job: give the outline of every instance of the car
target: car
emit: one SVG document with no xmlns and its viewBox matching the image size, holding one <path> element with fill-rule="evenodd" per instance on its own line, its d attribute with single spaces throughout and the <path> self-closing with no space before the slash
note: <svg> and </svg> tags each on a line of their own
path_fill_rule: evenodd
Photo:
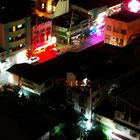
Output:
<svg viewBox="0 0 140 140">
<path fill-rule="evenodd" d="M 32 57 L 27 60 L 27 63 L 32 64 L 37 62 L 41 59 L 39 57 L 35 56 Z"/>
</svg>

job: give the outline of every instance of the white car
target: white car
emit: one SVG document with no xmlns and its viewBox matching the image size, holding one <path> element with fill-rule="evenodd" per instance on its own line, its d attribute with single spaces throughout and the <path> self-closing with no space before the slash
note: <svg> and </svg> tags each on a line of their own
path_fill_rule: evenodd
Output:
<svg viewBox="0 0 140 140">
<path fill-rule="evenodd" d="M 30 58 L 27 60 L 27 63 L 32 64 L 37 62 L 41 59 L 38 57 L 34 56 Z"/>
</svg>

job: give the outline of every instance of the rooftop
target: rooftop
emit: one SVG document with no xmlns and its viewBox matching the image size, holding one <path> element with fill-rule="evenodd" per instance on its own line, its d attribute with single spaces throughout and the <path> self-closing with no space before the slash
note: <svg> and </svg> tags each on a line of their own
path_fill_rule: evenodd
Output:
<svg viewBox="0 0 140 140">
<path fill-rule="evenodd" d="M 17 64 L 11 67 L 8 71 L 10 72 L 21 76 L 36 83 L 41 84 L 47 80 L 47 79 L 51 79 L 56 78 L 62 76 L 62 78 L 66 77 L 66 73 L 68 72 L 72 72 L 75 74 L 76 74 L 77 79 L 80 80 L 84 79 L 86 76 L 88 79 L 92 79 L 94 76 L 94 80 L 101 77 L 104 73 L 99 71 L 101 71 L 103 70 L 99 67 L 103 65 L 97 66 L 98 65 L 96 61 L 94 65 L 92 60 L 95 60 L 95 57 L 101 58 L 105 56 L 101 53 L 100 55 L 97 55 L 97 52 L 92 51 L 91 47 L 90 49 L 84 51 L 79 53 L 75 53 L 69 52 L 52 59 L 43 63 L 36 65 L 32 65 L 24 63 L 25 64 Z M 98 75 L 97 72 L 94 75 L 94 71 L 98 71 Z M 85 56 L 89 55 L 88 56 L 88 57 Z M 99 63 L 102 64 L 102 63 L 103 62 Z M 96 65 L 96 69 L 95 67 Z M 94 48 L 93 49 L 94 51 Z"/>
<path fill-rule="evenodd" d="M 115 108 L 107 99 L 105 100 L 97 107 L 96 107 L 94 111 L 95 113 L 103 116 L 113 120 L 115 113 Z"/>
<path fill-rule="evenodd" d="M 33 82 L 40 84 L 44 83 L 47 79 L 51 79 L 55 78 L 62 76 L 61 78 L 66 78 L 66 73 L 69 72 L 73 72 L 76 76 L 78 81 L 79 80 L 83 80 L 84 78 L 88 78 L 91 82 L 94 81 L 94 82 L 98 79 L 104 79 L 102 83 L 106 83 L 106 80 L 114 78 L 114 74 L 115 72 L 115 76 L 119 75 L 123 73 L 126 73 L 126 69 L 128 71 L 125 67 L 124 69 L 124 65 L 120 64 L 120 61 L 116 62 L 115 62 L 109 67 L 105 67 L 106 63 L 106 59 L 108 58 L 109 53 L 105 53 L 105 47 L 100 47 L 100 49 L 95 47 L 89 47 L 83 51 L 75 53 L 69 52 L 68 52 L 43 63 L 36 65 L 22 64 L 18 64 L 11 67 L 8 71 L 15 74 L 19 75 Z M 119 57 L 121 52 L 118 52 Z M 118 67 L 120 67 L 119 71 Z M 102 44 L 101 42 L 100 45 Z"/>
<path fill-rule="evenodd" d="M 136 20 L 140 18 L 140 14 L 136 13 L 133 13 L 125 10 L 123 11 L 122 11 L 109 17 L 110 18 L 118 20 L 125 22 L 130 22 Z"/>
<path fill-rule="evenodd" d="M 128 89 L 127 91 L 119 95 L 119 98 L 123 99 L 126 103 L 130 104 L 131 106 L 136 108 L 140 110 L 140 101 L 139 103 L 140 99 L 140 87 L 139 89 L 140 85 L 140 82 L 137 82 L 136 84 L 129 88 Z"/>
<path fill-rule="evenodd" d="M 73 4 L 83 8 L 87 10 L 91 10 L 95 8 L 100 8 L 104 6 L 110 7 L 116 5 L 117 4 L 119 4 L 125 1 L 123 0 L 70 0 L 70 4 Z"/>
<path fill-rule="evenodd" d="M 24 1 L 26 0 L 18 2 L 16 0 L 10 1 L 11 0 L 6 0 L 1 2 L 0 3 L 0 23 L 3 23 L 4 24 L 8 22 L 14 21 L 30 16 L 31 12 L 31 2 L 29 1 Z M 20 6 L 17 6 L 18 5 Z"/>
<path fill-rule="evenodd" d="M 44 17 L 40 17 L 35 14 L 33 15 L 32 15 L 31 19 L 31 23 L 33 27 L 34 25 L 44 23 L 48 21 L 52 21 L 49 19 Z"/>
<path fill-rule="evenodd" d="M 53 25 L 61 26 L 62 27 L 69 28 L 71 23 L 71 19 L 72 21 L 72 26 L 78 25 L 81 21 L 88 19 L 88 16 L 87 18 L 83 16 L 85 15 L 80 15 L 82 14 L 75 12 L 77 11 L 72 11 L 74 12 L 70 12 L 65 14 L 58 17 L 55 17 L 52 21 Z"/>
<path fill-rule="evenodd" d="M 40 64 L 36 65 L 32 65 L 25 63 L 21 64 L 17 64 L 11 67 L 8 71 L 15 74 L 19 75 L 38 84 L 41 84 L 51 78 L 59 76 L 63 76 L 66 75 L 67 71 L 72 69 L 71 62 L 72 55 L 71 53 L 67 53 L 63 55 L 61 55 L 55 59 L 55 58 Z"/>
</svg>

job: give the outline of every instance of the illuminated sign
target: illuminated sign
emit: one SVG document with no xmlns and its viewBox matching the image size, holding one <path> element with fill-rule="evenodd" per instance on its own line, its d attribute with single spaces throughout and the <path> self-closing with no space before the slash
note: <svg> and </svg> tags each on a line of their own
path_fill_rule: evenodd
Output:
<svg viewBox="0 0 140 140">
<path fill-rule="evenodd" d="M 140 2 L 137 0 L 132 0 L 128 3 L 128 7 L 131 12 L 135 12 L 135 13 L 139 11 L 140 9 Z"/>
</svg>

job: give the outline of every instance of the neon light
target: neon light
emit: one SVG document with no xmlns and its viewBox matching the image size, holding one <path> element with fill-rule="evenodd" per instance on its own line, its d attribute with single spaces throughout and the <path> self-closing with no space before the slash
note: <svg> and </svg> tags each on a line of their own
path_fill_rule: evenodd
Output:
<svg viewBox="0 0 140 140">
<path fill-rule="evenodd" d="M 140 2 L 137 0 L 131 0 L 128 4 L 128 8 L 129 8 L 131 12 L 135 12 L 135 13 L 139 11 L 140 9 Z"/>
<path fill-rule="evenodd" d="M 56 44 L 57 40 L 56 37 L 52 37 L 52 43 L 55 44 Z"/>
</svg>

